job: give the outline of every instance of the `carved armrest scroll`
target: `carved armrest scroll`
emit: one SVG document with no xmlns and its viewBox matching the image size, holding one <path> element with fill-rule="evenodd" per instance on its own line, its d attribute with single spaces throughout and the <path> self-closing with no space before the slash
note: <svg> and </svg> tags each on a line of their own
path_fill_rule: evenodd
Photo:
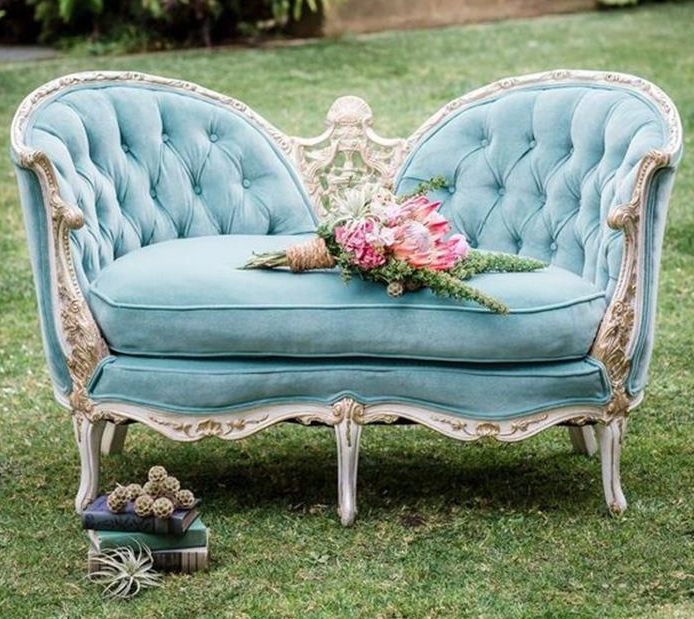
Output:
<svg viewBox="0 0 694 619">
<path fill-rule="evenodd" d="M 50 274 L 53 315 L 59 339 L 73 385 L 70 395 L 70 403 L 74 413 L 82 413 L 88 416 L 93 406 L 87 394 L 87 385 L 98 364 L 109 352 L 83 295 L 77 279 L 70 244 L 70 231 L 84 226 L 83 213 L 75 206 L 67 202 L 61 197 L 54 168 L 48 157 L 42 152 L 21 147 L 17 150 L 19 165 L 35 172 L 41 187 L 50 232 L 46 241 L 49 253 Z"/>
<path fill-rule="evenodd" d="M 641 159 L 630 202 L 617 207 L 608 217 L 608 226 L 623 231 L 624 245 L 619 276 L 615 291 L 598 330 L 590 355 L 604 364 L 610 381 L 613 396 L 608 408 L 608 414 L 624 413 L 636 403 L 640 396 L 631 396 L 627 391 L 627 381 L 631 370 L 634 350 L 641 324 L 645 272 L 643 266 L 644 240 L 648 232 L 645 228 L 645 210 L 655 171 L 670 165 L 673 155 L 662 151 L 653 150 Z"/>
</svg>

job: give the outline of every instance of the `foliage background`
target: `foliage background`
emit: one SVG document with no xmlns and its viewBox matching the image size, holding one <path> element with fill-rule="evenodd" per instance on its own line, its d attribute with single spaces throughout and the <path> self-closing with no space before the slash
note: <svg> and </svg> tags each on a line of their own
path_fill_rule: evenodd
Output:
<svg viewBox="0 0 694 619">
<path fill-rule="evenodd" d="M 297 31 L 302 16 L 320 11 L 330 0 L 74 0 L 0 0 L 0 10 L 6 13 L 0 22 L 0 42 L 31 42 L 36 41 L 67 46 L 88 38 L 94 44 L 101 43 L 101 47 L 93 47 L 92 51 L 101 53 L 106 52 L 140 51 L 178 46 L 198 46 L 257 36 L 262 31 L 270 31 L 290 33 Z"/>
</svg>

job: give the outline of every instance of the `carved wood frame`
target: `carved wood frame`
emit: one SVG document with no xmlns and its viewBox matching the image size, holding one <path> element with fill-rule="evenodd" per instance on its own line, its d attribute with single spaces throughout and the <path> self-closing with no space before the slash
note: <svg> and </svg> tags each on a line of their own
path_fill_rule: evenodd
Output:
<svg viewBox="0 0 694 619">
<path fill-rule="evenodd" d="M 306 424 L 316 422 L 335 427 L 338 444 L 338 471 L 339 507 L 343 523 L 351 524 L 356 512 L 355 489 L 359 438 L 362 426 L 374 422 L 391 423 L 401 418 L 419 423 L 451 437 L 466 441 L 489 437 L 502 441 L 519 441 L 560 423 L 580 425 L 599 422 L 604 486 L 608 506 L 615 512 L 627 507 L 619 483 L 619 451 L 628 412 L 638 404 L 643 394 L 629 395 L 626 386 L 642 314 L 643 269 L 640 260 L 643 240 L 644 212 L 654 172 L 672 163 L 681 146 L 681 125 L 675 106 L 659 88 L 639 78 L 625 74 L 561 70 L 501 80 L 451 101 L 429 119 L 408 139 L 380 137 L 372 128 L 373 115 L 367 103 L 356 97 L 339 97 L 328 112 L 325 132 L 314 138 L 289 137 L 239 101 L 191 83 L 132 72 L 91 72 L 71 75 L 52 81 L 30 94 L 19 107 L 11 127 L 12 146 L 21 166 L 35 171 L 41 187 L 48 220 L 52 225 L 47 242 L 50 251 L 51 293 L 55 324 L 73 386 L 67 401 L 59 396 L 61 403 L 71 408 L 82 462 L 81 485 L 75 503 L 79 512 L 98 490 L 99 443 L 106 422 L 119 423 L 138 421 L 177 441 L 191 441 L 212 436 L 229 440 L 244 438 L 279 422 L 294 419 Z M 81 211 L 61 198 L 53 165 L 45 154 L 26 146 L 24 136 L 30 116 L 42 104 L 70 88 L 92 83 L 141 84 L 178 90 L 224 105 L 264 128 L 280 150 L 294 162 L 319 216 L 324 215 L 323 202 L 346 184 L 368 180 L 391 184 L 407 154 L 433 127 L 463 107 L 501 93 L 536 85 L 565 83 L 617 85 L 644 94 L 660 111 L 669 129 L 668 143 L 661 150 L 649 152 L 640 162 L 630 201 L 614 210 L 607 223 L 624 234 L 624 250 L 618 284 L 589 354 L 604 364 L 613 396 L 606 405 L 556 408 L 506 421 L 485 421 L 397 403 L 366 405 L 347 398 L 331 405 L 281 405 L 202 416 L 180 414 L 117 402 L 95 402 L 89 397 L 87 386 L 99 362 L 110 353 L 80 290 L 70 250 L 69 234 L 84 224 Z"/>
</svg>

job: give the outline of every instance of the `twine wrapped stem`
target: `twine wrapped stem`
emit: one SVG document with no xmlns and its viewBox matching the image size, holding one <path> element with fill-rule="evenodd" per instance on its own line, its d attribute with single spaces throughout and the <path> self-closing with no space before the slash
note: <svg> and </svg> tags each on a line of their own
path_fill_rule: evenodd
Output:
<svg viewBox="0 0 694 619">
<path fill-rule="evenodd" d="M 301 272 L 307 270 L 327 268 L 331 268 L 335 266 L 335 260 L 328 250 L 325 242 L 322 237 L 317 237 L 309 241 L 290 247 L 286 251 L 287 263 L 292 272 Z"/>
</svg>

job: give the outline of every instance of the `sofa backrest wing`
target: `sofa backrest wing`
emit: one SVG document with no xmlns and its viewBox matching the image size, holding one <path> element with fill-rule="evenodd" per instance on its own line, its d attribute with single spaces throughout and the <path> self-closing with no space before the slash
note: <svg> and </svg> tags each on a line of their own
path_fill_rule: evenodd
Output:
<svg viewBox="0 0 694 619">
<path fill-rule="evenodd" d="M 284 136 L 240 103 L 200 89 L 195 91 L 157 78 L 132 78 L 124 73 L 107 79 L 94 75 L 67 81 L 32 109 L 23 127 L 24 145 L 47 154 L 55 170 L 61 198 L 84 212 L 85 225 L 72 233 L 73 255 L 82 285 L 92 280 L 106 264 L 134 249 L 172 238 L 224 234 L 288 234 L 310 231 L 316 226 L 308 197 L 281 147 Z M 27 195 L 22 197 L 26 208 L 43 208 Z"/>
<path fill-rule="evenodd" d="M 624 235 L 608 226 L 608 216 L 617 206 L 631 202 L 640 161 L 650 150 L 665 148 L 671 136 L 667 117 L 645 93 L 618 83 L 610 84 L 602 73 L 600 81 L 538 81 L 499 83 L 450 103 L 413 135 L 413 145 L 396 182 L 397 191 L 405 192 L 432 176 L 443 175 L 450 185 L 436 197 L 442 201 L 441 212 L 450 219 L 456 230 L 465 234 L 472 246 L 531 256 L 576 272 L 611 293 L 620 271 Z"/>
</svg>

